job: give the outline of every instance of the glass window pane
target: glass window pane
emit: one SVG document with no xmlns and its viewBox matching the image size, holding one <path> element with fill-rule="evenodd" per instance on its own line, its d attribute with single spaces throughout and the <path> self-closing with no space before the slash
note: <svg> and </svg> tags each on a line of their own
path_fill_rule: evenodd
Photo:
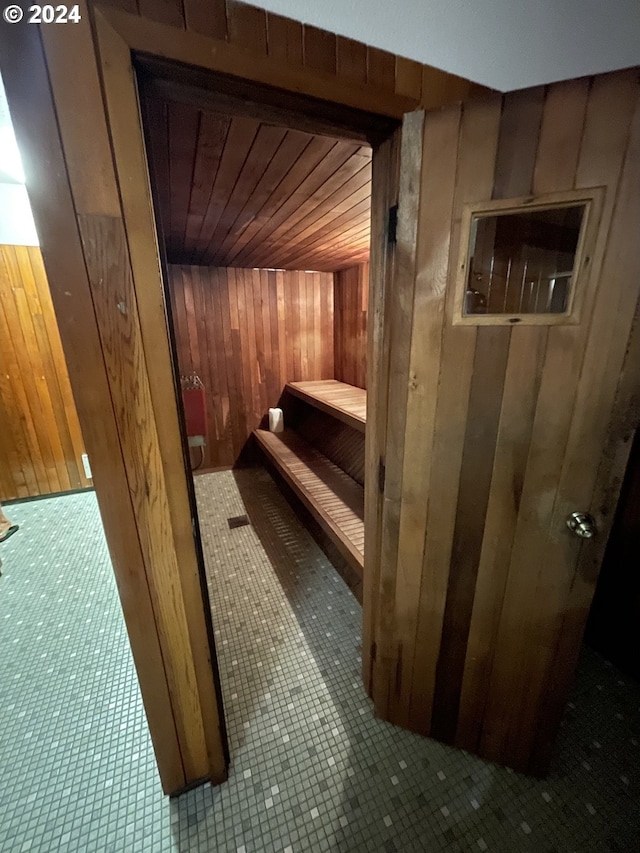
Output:
<svg viewBox="0 0 640 853">
<path fill-rule="evenodd" d="M 493 215 L 477 214 L 472 217 L 469 246 L 468 271 L 463 315 L 492 314 L 560 314 L 566 312 L 575 267 L 576 253 L 585 211 L 585 204 L 576 204 L 569 206 L 526 210 Z"/>
</svg>

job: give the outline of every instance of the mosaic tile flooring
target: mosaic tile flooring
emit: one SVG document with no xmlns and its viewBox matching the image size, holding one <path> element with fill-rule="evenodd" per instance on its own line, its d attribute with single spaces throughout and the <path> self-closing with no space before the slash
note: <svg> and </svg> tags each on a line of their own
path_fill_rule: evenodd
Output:
<svg viewBox="0 0 640 853">
<path fill-rule="evenodd" d="M 232 755 L 229 783 L 219 788 L 201 787 L 173 800 L 162 796 L 94 496 L 82 494 L 17 505 L 8 512 L 23 528 L 0 548 L 5 565 L 0 584 L 0 851 L 227 851 L 239 853 L 254 851 L 457 851 L 638 853 L 640 792 L 640 686 L 623 678 L 597 655 L 585 649 L 553 773 L 541 783 L 384 724 L 373 717 L 359 677 L 360 607 L 301 524 L 264 470 L 200 475 L 196 482 Z M 229 529 L 228 518 L 248 513 L 252 525 Z"/>
</svg>

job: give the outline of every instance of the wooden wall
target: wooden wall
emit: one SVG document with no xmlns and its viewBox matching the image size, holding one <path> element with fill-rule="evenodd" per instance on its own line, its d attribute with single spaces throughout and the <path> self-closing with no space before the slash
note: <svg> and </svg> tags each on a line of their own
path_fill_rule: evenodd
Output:
<svg viewBox="0 0 640 853">
<path fill-rule="evenodd" d="M 637 424 L 639 253 L 635 235 L 640 225 L 640 83 L 637 70 L 566 82 L 426 113 L 423 137 L 412 141 L 404 131 L 398 230 L 389 308 L 391 346 L 386 445 L 380 458 L 384 494 L 381 547 L 367 546 L 365 580 L 375 597 L 373 642 L 364 649 L 365 674 L 372 670 L 371 690 L 379 715 L 493 760 L 536 773 L 546 771 L 572 678 L 633 430 Z M 467 326 L 454 323 L 452 293 L 458 269 L 462 210 L 470 203 L 578 190 L 588 195 L 591 187 L 605 187 L 604 201 L 595 220 L 589 275 L 581 281 L 584 303 L 581 320 L 556 326 Z M 574 510 L 593 514 L 599 534 L 583 541 L 567 532 L 565 520 Z"/>
<path fill-rule="evenodd" d="M 382 99 L 386 93 L 411 98 L 427 107 L 454 101 L 482 88 L 459 77 L 356 41 L 264 10 L 235 0 L 102 0 L 95 5 L 110 5 L 147 19 L 218 39 L 237 46 L 256 56 L 268 56 L 294 72 L 302 68 L 325 75 L 327 84 L 368 84 L 376 87 Z"/>
<path fill-rule="evenodd" d="M 189 484 L 182 461 L 177 407 L 168 391 L 172 375 L 154 223 L 132 65 L 132 51 L 169 58 L 395 118 L 420 101 L 439 106 L 466 97 L 473 87 L 457 78 L 236 3 L 202 0 L 114 0 L 93 4 L 80 0 L 81 24 L 74 28 L 28 27 L 0 28 L 0 66 L 25 168 L 29 192 L 83 433 L 90 454 L 101 512 L 164 790 L 173 794 L 206 778 L 218 783 L 225 778 L 228 760 L 210 610 L 203 591 L 192 527 Z"/>
<path fill-rule="evenodd" d="M 36 247 L 0 245 L 0 501 L 66 491 L 89 486 L 81 461 L 84 446 L 40 249 Z"/>
<path fill-rule="evenodd" d="M 321 273 L 170 265 L 170 283 L 180 374 L 197 373 L 205 384 L 208 412 L 208 433 L 204 468 L 233 466 L 250 435 L 271 407 L 276 406 L 286 381 L 334 378 L 333 333 L 333 274 Z"/>
<path fill-rule="evenodd" d="M 335 322 L 334 342 L 335 362 L 335 379 L 348 383 L 361 388 L 366 388 L 367 317 L 367 310 L 369 291 L 369 264 L 365 263 L 335 272 L 334 304 Z"/>
</svg>

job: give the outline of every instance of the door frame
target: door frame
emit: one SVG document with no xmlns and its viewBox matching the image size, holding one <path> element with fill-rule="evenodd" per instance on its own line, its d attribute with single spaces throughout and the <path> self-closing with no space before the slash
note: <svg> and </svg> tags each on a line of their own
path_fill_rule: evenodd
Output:
<svg viewBox="0 0 640 853">
<path fill-rule="evenodd" d="M 80 2 L 81 24 L 68 27 L 1 26 L 0 33 L 3 78 L 27 176 L 27 183 L 78 413 L 93 471 L 95 486 L 164 792 L 174 794 L 208 779 L 217 784 L 226 778 L 229 757 L 208 601 L 193 523 L 181 438 L 176 394 L 166 394 L 174 384 L 154 217 L 132 59 L 136 53 L 172 60 L 358 110 L 396 119 L 417 106 L 416 98 L 384 92 L 374 85 L 350 83 L 307 68 L 296 68 L 215 39 L 102 6 Z M 391 156 L 385 156 L 377 170 L 383 185 L 374 234 L 385 233 Z M 435 106 L 468 95 L 469 83 L 454 79 L 429 96 Z M 382 341 L 383 304 L 374 281 L 369 299 L 379 334 L 369 336 L 371 356 Z M 366 460 L 379 459 L 377 449 L 368 447 Z M 372 483 L 366 493 L 381 498 Z"/>
</svg>

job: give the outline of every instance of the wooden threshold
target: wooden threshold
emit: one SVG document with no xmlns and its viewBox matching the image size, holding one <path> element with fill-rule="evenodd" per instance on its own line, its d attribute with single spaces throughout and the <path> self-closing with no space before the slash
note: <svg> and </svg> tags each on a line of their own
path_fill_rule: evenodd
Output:
<svg viewBox="0 0 640 853">
<path fill-rule="evenodd" d="M 334 543 L 351 567 L 362 577 L 364 562 L 364 489 L 337 466 L 290 429 L 278 434 L 259 429 L 253 432 L 259 446 Z"/>
<path fill-rule="evenodd" d="M 285 385 L 285 390 L 320 410 L 334 417 L 362 433 L 365 433 L 366 419 L 366 406 L 367 394 L 366 390 L 335 380 L 289 382 Z"/>
</svg>

